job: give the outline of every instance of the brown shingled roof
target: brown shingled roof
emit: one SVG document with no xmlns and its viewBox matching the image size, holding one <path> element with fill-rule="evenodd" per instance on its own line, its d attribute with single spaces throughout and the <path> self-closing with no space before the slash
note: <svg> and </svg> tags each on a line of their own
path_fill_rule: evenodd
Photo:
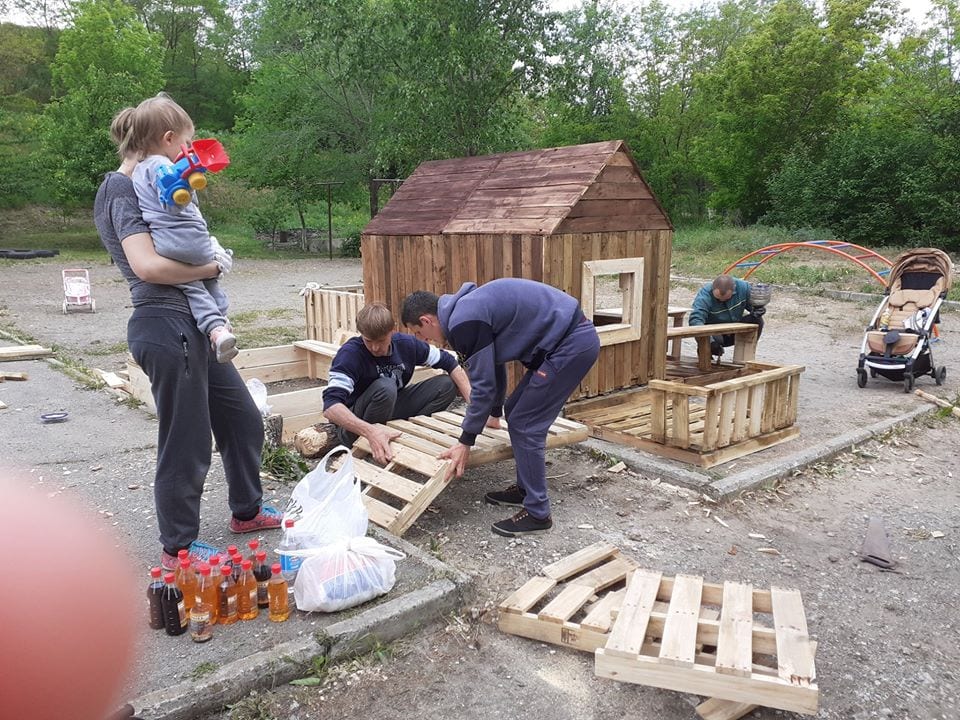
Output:
<svg viewBox="0 0 960 720">
<path fill-rule="evenodd" d="M 588 203 L 615 202 L 613 215 L 622 224 L 654 229 L 671 228 L 670 222 L 643 179 L 623 141 L 616 140 L 582 145 L 425 162 L 405 181 L 382 210 L 364 229 L 364 235 L 406 235 L 480 233 L 518 233 L 548 235 L 558 232 L 589 231 L 593 229 L 639 229 L 632 227 L 596 227 L 599 218 L 591 211 L 571 212 L 583 197 Z M 605 175 L 607 180 L 602 191 L 595 186 Z"/>
</svg>

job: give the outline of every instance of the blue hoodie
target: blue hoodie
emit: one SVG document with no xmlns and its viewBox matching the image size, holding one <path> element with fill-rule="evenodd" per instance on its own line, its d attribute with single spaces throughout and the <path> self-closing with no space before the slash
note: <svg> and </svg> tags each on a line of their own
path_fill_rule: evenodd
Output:
<svg viewBox="0 0 960 720">
<path fill-rule="evenodd" d="M 701 287 L 694 300 L 688 320 L 690 326 L 724 323 L 740 322 L 744 314 L 752 309 L 749 303 L 751 285 L 746 281 L 734 278 L 734 293 L 728 301 L 722 303 L 712 295 L 712 282 Z"/>
<path fill-rule="evenodd" d="M 438 317 L 442 331 L 450 346 L 466 360 L 471 387 L 471 397 L 462 426 L 461 443 L 473 446 L 477 434 L 481 433 L 488 416 L 498 417 L 502 415 L 507 382 L 504 363 L 516 360 L 529 369 L 536 369 L 580 321 L 583 315 L 578 302 L 564 292 L 545 284 L 525 279 L 507 278 L 492 281 L 479 287 L 474 283 L 465 283 L 455 295 L 444 295 L 439 298 Z"/>
</svg>

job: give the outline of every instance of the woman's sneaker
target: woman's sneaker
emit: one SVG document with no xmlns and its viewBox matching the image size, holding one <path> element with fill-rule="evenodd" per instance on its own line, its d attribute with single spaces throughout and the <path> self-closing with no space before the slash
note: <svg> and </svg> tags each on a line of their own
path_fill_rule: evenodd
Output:
<svg viewBox="0 0 960 720">
<path fill-rule="evenodd" d="M 270 506 L 264 505 L 256 516 L 249 520 L 239 520 L 235 517 L 231 517 L 230 524 L 230 530 L 237 534 L 256 532 L 263 530 L 276 529 L 282 527 L 283 514 L 278 510 Z"/>
<path fill-rule="evenodd" d="M 193 565 L 208 561 L 213 555 L 223 555 L 223 551 L 219 548 L 198 540 L 191 543 L 188 549 L 188 557 Z M 164 549 L 161 556 L 161 567 L 166 571 L 175 572 L 179 567 L 179 558 L 175 555 L 170 555 Z"/>
<path fill-rule="evenodd" d="M 525 509 L 520 511 L 510 518 L 493 524 L 491 528 L 493 532 L 499 535 L 507 537 L 516 537 L 521 535 L 541 533 L 549 530 L 552 526 L 552 520 L 550 515 L 543 519 L 538 519 L 532 516 Z"/>
<path fill-rule="evenodd" d="M 489 492 L 485 494 L 484 498 L 487 503 L 493 505 L 500 505 L 522 507 L 524 498 L 526 493 L 521 490 L 518 485 L 514 484 L 502 490 Z"/>
</svg>

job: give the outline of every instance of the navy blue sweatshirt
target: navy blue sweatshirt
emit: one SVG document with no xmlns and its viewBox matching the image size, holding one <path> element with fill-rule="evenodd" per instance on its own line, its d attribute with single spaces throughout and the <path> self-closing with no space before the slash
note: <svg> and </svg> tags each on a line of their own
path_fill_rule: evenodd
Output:
<svg viewBox="0 0 960 720">
<path fill-rule="evenodd" d="M 536 369 L 580 321 L 583 315 L 577 300 L 552 286 L 526 279 L 506 278 L 492 281 L 479 287 L 474 283 L 465 283 L 455 295 L 444 295 L 439 298 L 438 317 L 443 332 L 450 346 L 466 359 L 471 388 L 471 397 L 462 426 L 461 443 L 473 446 L 477 434 L 481 433 L 488 416 L 501 417 L 506 389 L 505 362 L 517 360 L 530 369 Z"/>
<path fill-rule="evenodd" d="M 377 358 L 369 352 L 360 337 L 350 338 L 338 351 L 331 366 L 328 384 L 323 393 L 323 411 L 339 402 L 351 408 L 365 390 L 380 377 L 393 377 L 399 389 L 408 384 L 416 367 L 425 365 L 451 372 L 458 366 L 454 356 L 407 334 L 393 333 L 389 355 Z"/>
</svg>

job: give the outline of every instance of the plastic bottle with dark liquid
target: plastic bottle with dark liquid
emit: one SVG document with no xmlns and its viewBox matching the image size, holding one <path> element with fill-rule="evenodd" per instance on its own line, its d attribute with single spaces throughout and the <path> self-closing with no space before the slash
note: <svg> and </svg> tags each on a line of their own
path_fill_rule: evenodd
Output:
<svg viewBox="0 0 960 720">
<path fill-rule="evenodd" d="M 239 620 L 238 611 L 238 588 L 232 577 L 232 567 L 228 565 L 224 565 L 221 569 L 221 581 L 219 585 L 218 595 L 220 603 L 218 617 L 218 623 L 225 625 L 234 623 Z"/>
<path fill-rule="evenodd" d="M 268 584 L 271 577 L 271 568 L 265 564 L 266 556 L 266 551 L 258 550 L 256 557 L 257 561 L 253 567 L 253 572 L 258 585 L 257 604 L 259 609 L 267 609 L 269 606 Z"/>
<path fill-rule="evenodd" d="M 161 598 L 165 630 L 168 635 L 174 636 L 183 634 L 188 629 L 188 621 L 182 593 L 176 586 L 174 573 L 165 573 L 164 580 L 165 584 Z"/>
<path fill-rule="evenodd" d="M 257 539 L 252 539 L 247 544 L 249 549 L 249 553 L 247 557 L 251 562 L 254 567 L 256 567 L 256 555 L 260 548 L 260 541 Z"/>
<path fill-rule="evenodd" d="M 239 551 L 231 556 L 232 570 L 232 576 L 235 583 L 239 584 L 240 578 L 242 574 L 242 563 L 243 559 Z"/>
<path fill-rule="evenodd" d="M 164 624 L 161 598 L 163 593 L 164 584 L 161 578 L 162 570 L 159 566 L 150 570 L 151 580 L 147 589 L 147 596 L 149 604 L 149 626 L 153 629 L 164 629 Z"/>
</svg>

